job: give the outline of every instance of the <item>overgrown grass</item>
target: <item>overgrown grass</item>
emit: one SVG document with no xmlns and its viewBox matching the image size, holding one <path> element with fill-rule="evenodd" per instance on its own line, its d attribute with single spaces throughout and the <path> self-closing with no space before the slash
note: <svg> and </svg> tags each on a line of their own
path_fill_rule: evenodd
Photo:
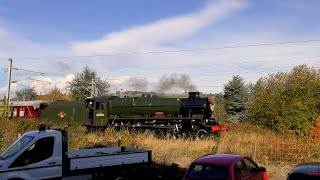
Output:
<svg viewBox="0 0 320 180">
<path fill-rule="evenodd" d="M 320 155 L 318 151 L 320 144 L 318 140 L 276 133 L 259 126 L 248 124 L 240 124 L 234 125 L 228 124 L 229 131 L 223 134 L 218 138 L 201 140 L 185 139 L 172 139 L 168 137 L 163 139 L 158 139 L 153 133 L 137 133 L 131 134 L 128 132 L 116 132 L 111 129 L 101 132 L 93 132 L 87 133 L 85 127 L 77 126 L 68 126 L 69 138 L 69 149 L 75 149 L 88 148 L 106 146 L 117 146 L 120 141 L 122 146 L 138 147 L 152 150 L 152 158 L 155 163 L 169 165 L 176 162 L 180 167 L 185 168 L 196 158 L 213 152 L 222 153 L 232 153 L 246 155 L 254 159 L 260 165 L 266 167 L 269 172 L 270 179 L 278 180 L 279 179 L 284 179 L 292 167 L 298 163 L 309 161 L 320 161 Z M 0 124 L 1 128 L 1 132 L 0 149 L 2 150 L 15 140 L 19 134 L 31 130 L 37 129 L 38 120 L 19 120 L 9 121 L 1 120 Z M 64 128 L 64 125 L 58 125 L 52 124 L 51 128 Z"/>
</svg>

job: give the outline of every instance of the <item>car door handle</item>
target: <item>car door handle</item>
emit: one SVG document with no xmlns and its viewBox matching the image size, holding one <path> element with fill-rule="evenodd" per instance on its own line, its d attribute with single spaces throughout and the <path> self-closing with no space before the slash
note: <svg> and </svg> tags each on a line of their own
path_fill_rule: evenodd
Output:
<svg viewBox="0 0 320 180">
<path fill-rule="evenodd" d="M 56 164 L 56 162 L 49 162 L 49 165 Z"/>
</svg>

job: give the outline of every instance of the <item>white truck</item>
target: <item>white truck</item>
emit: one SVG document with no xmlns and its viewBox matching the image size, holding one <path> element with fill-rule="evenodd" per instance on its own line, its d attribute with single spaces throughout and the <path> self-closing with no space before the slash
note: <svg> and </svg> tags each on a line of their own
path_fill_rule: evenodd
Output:
<svg viewBox="0 0 320 180">
<path fill-rule="evenodd" d="M 105 177 L 102 179 L 122 179 L 120 177 L 127 171 L 142 166 L 151 164 L 151 151 L 137 148 L 123 147 L 110 147 L 87 149 L 68 151 L 68 139 L 66 130 L 45 130 L 45 128 L 39 128 L 39 131 L 35 131 L 27 132 L 19 138 L 3 152 L 0 155 L 0 180 L 25 180 L 60 179 L 75 179 L 79 180 L 86 179 L 96 179 L 96 177 Z"/>
</svg>

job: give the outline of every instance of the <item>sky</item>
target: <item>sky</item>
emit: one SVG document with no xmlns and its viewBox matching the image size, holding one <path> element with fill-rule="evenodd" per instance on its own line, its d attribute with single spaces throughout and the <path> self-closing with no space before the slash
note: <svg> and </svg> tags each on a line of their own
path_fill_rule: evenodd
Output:
<svg viewBox="0 0 320 180">
<path fill-rule="evenodd" d="M 297 0 L 285 0 L 281 1 L 271 0 L 201 0 L 163 0 L 159 1 L 151 0 L 130 1 L 126 0 L 95 0 L 91 1 L 61 0 L 31 0 L 27 1 L 9 0 L 0 0 L 0 98 L 6 95 L 8 82 L 7 69 L 9 65 L 9 57 L 13 62 L 11 97 L 18 90 L 28 87 L 34 87 L 39 94 L 46 94 L 55 86 L 64 92 L 68 91 L 67 85 L 86 65 L 96 71 L 99 77 L 108 81 L 111 85 L 110 92 L 132 90 L 167 92 L 179 93 L 194 90 L 206 93 L 223 93 L 223 87 L 236 75 L 242 77 L 246 83 L 255 83 L 258 79 L 277 72 L 286 72 L 298 65 L 305 64 L 309 67 L 319 68 L 320 64 L 320 23 L 318 19 L 320 15 L 320 1 L 314 0 L 303 1 Z"/>
</svg>

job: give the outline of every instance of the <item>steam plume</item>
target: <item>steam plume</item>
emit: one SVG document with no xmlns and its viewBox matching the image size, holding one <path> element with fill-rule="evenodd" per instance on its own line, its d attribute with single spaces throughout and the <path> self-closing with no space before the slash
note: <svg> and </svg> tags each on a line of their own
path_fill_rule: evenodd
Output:
<svg viewBox="0 0 320 180">
<path fill-rule="evenodd" d="M 157 92 L 160 93 L 168 92 L 174 90 L 181 90 L 189 92 L 190 91 L 196 91 L 196 86 L 191 83 L 191 80 L 189 76 L 185 74 L 178 74 L 174 73 L 169 76 L 166 75 L 161 77 L 161 78 L 159 81 L 157 88 Z"/>
<path fill-rule="evenodd" d="M 131 87 L 136 90 L 139 91 L 147 91 L 148 85 L 148 81 L 145 79 L 132 79 L 128 80 L 128 83 L 127 83 L 129 87 Z"/>
</svg>

